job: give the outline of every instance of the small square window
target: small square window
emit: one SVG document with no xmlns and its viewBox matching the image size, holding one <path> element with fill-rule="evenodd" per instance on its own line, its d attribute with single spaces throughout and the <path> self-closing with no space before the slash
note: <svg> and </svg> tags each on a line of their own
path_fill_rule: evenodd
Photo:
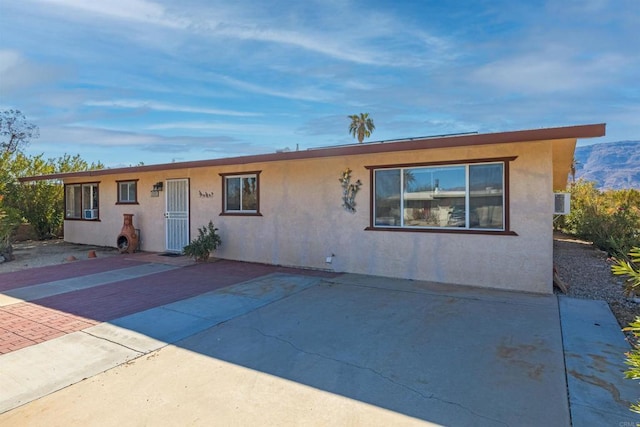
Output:
<svg viewBox="0 0 640 427">
<path fill-rule="evenodd" d="M 260 215 L 259 208 L 259 172 L 252 172 L 240 174 L 221 174 L 223 178 L 223 214 L 235 214 Z"/>
<path fill-rule="evenodd" d="M 137 204 L 137 180 L 130 181 L 117 181 L 118 191 L 118 204 Z"/>
</svg>

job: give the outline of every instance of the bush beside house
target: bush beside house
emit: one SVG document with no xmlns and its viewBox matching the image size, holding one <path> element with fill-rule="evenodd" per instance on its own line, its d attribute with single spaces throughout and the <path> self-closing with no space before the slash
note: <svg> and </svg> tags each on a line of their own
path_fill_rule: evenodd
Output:
<svg viewBox="0 0 640 427">
<path fill-rule="evenodd" d="M 186 256 L 193 257 L 198 262 L 203 262 L 207 260 L 212 252 L 216 250 L 221 244 L 221 237 L 217 234 L 218 228 L 215 227 L 212 221 L 209 221 L 208 225 L 199 228 L 198 230 L 199 236 L 186 246 L 184 247 L 183 252 Z"/>
</svg>

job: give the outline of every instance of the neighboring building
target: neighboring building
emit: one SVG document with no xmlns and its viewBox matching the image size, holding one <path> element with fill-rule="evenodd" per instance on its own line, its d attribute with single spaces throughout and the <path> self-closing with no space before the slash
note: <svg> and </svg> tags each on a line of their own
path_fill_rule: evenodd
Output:
<svg viewBox="0 0 640 427">
<path fill-rule="evenodd" d="M 291 152 L 61 174 L 24 178 L 20 180 L 62 179 L 65 186 L 65 241 L 114 247 L 126 213 L 134 214 L 133 223 L 140 232 L 142 250 L 179 252 L 197 233 L 197 229 L 212 220 L 219 229 L 223 244 L 214 255 L 221 258 L 290 266 L 543 293 L 552 293 L 554 190 L 565 190 L 577 139 L 604 136 L 605 124 L 589 125 L 485 134 L 477 134 L 378 142 Z M 355 197 L 355 213 L 344 207 L 342 179 L 347 168 L 351 170 L 350 183 L 363 182 Z"/>
</svg>

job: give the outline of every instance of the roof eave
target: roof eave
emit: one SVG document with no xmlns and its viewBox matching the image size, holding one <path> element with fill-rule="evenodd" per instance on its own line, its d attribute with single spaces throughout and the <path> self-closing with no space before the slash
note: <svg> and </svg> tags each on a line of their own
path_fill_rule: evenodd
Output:
<svg viewBox="0 0 640 427">
<path fill-rule="evenodd" d="M 164 170 L 187 169 L 214 166 L 234 165 L 256 163 L 329 157 L 371 154 L 389 152 L 471 146 L 548 140 L 589 138 L 605 136 L 606 123 L 526 130 L 481 134 L 470 134 L 387 142 L 382 141 L 346 146 L 288 152 L 283 152 L 236 157 L 151 165 L 54 174 L 19 178 L 19 182 L 100 176 L 127 173 L 148 172 Z"/>
</svg>

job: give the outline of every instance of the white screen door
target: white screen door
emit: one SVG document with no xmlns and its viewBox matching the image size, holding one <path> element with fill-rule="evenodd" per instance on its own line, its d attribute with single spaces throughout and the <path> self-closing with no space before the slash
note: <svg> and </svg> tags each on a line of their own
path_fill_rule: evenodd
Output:
<svg viewBox="0 0 640 427">
<path fill-rule="evenodd" d="M 173 179 L 166 182 L 166 210 L 165 214 L 166 230 L 166 250 L 169 252 L 182 252 L 184 246 L 189 243 L 189 179 Z"/>
</svg>

